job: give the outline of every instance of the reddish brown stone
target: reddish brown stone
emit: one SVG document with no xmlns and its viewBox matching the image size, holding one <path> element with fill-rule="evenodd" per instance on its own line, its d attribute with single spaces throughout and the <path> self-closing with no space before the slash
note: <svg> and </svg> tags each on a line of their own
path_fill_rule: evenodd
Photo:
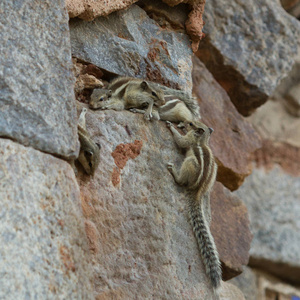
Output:
<svg viewBox="0 0 300 300">
<path fill-rule="evenodd" d="M 192 1 L 194 2 L 192 5 L 192 9 L 185 24 L 186 26 L 186 30 L 190 37 L 191 37 L 192 43 L 192 49 L 195 53 L 198 49 L 200 41 L 204 35 L 204 33 L 202 33 L 203 25 L 204 27 L 204 22 L 202 17 L 204 12 L 205 2 L 207 1 L 203 0 L 198 0 L 196 1 Z"/>
<path fill-rule="evenodd" d="M 251 155 L 255 150 L 261 146 L 260 138 L 250 123 L 243 118 L 237 111 L 225 91 L 216 81 L 211 74 L 200 61 L 196 56 L 193 62 L 194 63 L 193 72 L 193 90 L 198 99 L 200 105 L 202 120 L 203 122 L 214 129 L 210 144 L 215 155 L 219 166 L 217 180 L 221 182 L 231 190 L 237 189 L 243 182 L 245 177 L 251 173 L 250 163 Z"/>
<path fill-rule="evenodd" d="M 211 231 L 214 237 L 215 241 L 220 257 L 222 264 L 223 280 L 228 280 L 240 274 L 243 270 L 243 266 L 247 265 L 249 258 L 249 253 L 252 236 L 249 228 L 250 224 L 247 209 L 244 203 L 236 196 L 235 196 L 220 183 L 216 182 L 211 195 L 212 217 Z"/>
<path fill-rule="evenodd" d="M 85 69 L 84 72 L 85 73 L 90 74 L 88 75 L 92 75 L 97 78 L 100 79 L 102 78 L 104 74 L 103 73 L 101 69 L 93 64 L 88 64 Z"/>
<path fill-rule="evenodd" d="M 87 89 L 101 88 L 103 87 L 103 83 L 99 80 L 93 75 L 88 74 L 84 74 L 82 75 L 78 75 L 80 76 L 76 79 L 81 82 L 82 82 L 84 88 Z"/>
<path fill-rule="evenodd" d="M 92 92 L 91 89 L 98 88 L 102 88 L 104 85 L 102 81 L 98 79 L 103 75 L 102 71 L 99 68 L 92 64 L 86 64 L 80 61 L 75 57 L 72 58 L 73 66 L 73 73 L 76 80 L 74 88 L 75 96 L 77 100 L 84 103 L 88 101 Z"/>
<path fill-rule="evenodd" d="M 98 231 L 94 223 L 88 220 L 86 220 L 85 223 L 85 229 L 89 244 L 89 248 L 92 253 L 98 253 L 99 249 L 99 236 Z"/>
<path fill-rule="evenodd" d="M 111 178 L 111 180 L 114 186 L 117 186 L 120 182 L 120 169 L 116 167 L 113 170 Z"/>
<path fill-rule="evenodd" d="M 77 16 L 85 20 L 90 21 L 97 17 L 101 16 L 105 16 L 117 10 L 124 9 L 128 7 L 138 0 L 108 0 L 104 1 L 100 0 L 66 0 L 66 5 L 70 18 L 77 17 Z"/>
<path fill-rule="evenodd" d="M 136 140 L 135 139 L 134 143 L 123 144 L 119 144 L 113 152 L 112 155 L 114 159 L 115 163 L 120 169 L 124 168 L 129 158 L 133 159 L 137 157 L 140 153 L 143 143 L 142 141 Z"/>
</svg>

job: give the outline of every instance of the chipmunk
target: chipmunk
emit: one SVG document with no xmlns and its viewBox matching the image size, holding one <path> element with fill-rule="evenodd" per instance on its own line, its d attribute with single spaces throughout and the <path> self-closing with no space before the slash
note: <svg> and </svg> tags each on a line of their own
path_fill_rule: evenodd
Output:
<svg viewBox="0 0 300 300">
<path fill-rule="evenodd" d="M 155 86 L 150 82 L 145 81 L 141 79 L 126 77 L 120 77 L 114 80 L 109 84 L 107 88 L 108 92 L 104 91 L 102 92 L 97 90 L 92 92 L 90 103 L 90 107 L 94 109 L 106 109 L 121 110 L 133 108 L 141 108 L 148 107 L 144 114 L 146 120 L 152 120 L 152 113 L 153 105 L 161 105 L 165 103 L 164 99 L 163 94 L 159 87 Z M 110 91 L 112 91 L 110 97 L 109 95 Z"/>
<path fill-rule="evenodd" d="M 186 135 L 181 135 L 169 121 L 167 125 L 170 129 L 178 146 L 187 150 L 186 156 L 178 173 L 172 163 L 167 164 L 168 169 L 173 176 L 176 183 L 186 186 L 192 196 L 188 204 L 190 219 L 193 229 L 200 251 L 201 256 L 203 260 L 206 272 L 212 284 L 215 293 L 217 298 L 217 289 L 220 285 L 222 277 L 220 263 L 218 254 L 214 240 L 209 228 L 211 218 L 210 205 L 210 192 L 215 182 L 217 170 L 217 165 L 209 145 L 210 136 L 213 130 L 200 122 L 189 123 L 185 122 Z"/>
<path fill-rule="evenodd" d="M 182 122 L 189 121 L 200 118 L 199 107 L 195 98 L 182 91 L 169 88 L 159 84 L 151 82 L 150 85 L 153 86 L 157 89 L 164 92 L 164 104 L 155 103 L 156 109 L 153 110 L 148 119 L 160 120 L 175 122 L 179 123 L 178 127 L 182 126 Z M 136 80 L 136 79 L 128 77 L 119 77 L 108 86 L 108 89 L 98 89 L 93 92 L 90 102 L 90 107 L 94 109 L 107 107 L 107 102 L 112 94 L 111 90 L 115 90 L 119 89 L 119 93 L 123 91 L 128 82 Z M 146 110 L 141 108 L 148 105 L 147 103 L 142 100 L 137 104 L 136 102 L 134 107 L 128 109 L 132 112 L 145 114 L 145 116 L 149 116 L 149 110 L 152 110 L 152 106 Z M 119 111 L 125 108 L 121 105 L 117 107 Z M 114 104 L 115 107 L 118 104 Z"/>
<path fill-rule="evenodd" d="M 192 122 L 197 118 L 195 117 L 201 118 L 198 110 L 194 111 L 198 113 L 195 114 L 188 108 L 184 101 L 180 100 L 175 96 L 170 95 L 166 95 L 165 97 L 166 104 L 159 106 L 153 110 L 152 114 L 154 120 L 160 120 L 173 122 L 178 123 L 177 127 L 183 127 L 185 122 Z M 146 111 L 141 109 L 133 108 L 129 110 L 135 113 L 143 113 Z"/>
<path fill-rule="evenodd" d="M 101 147 L 100 144 L 94 142 L 91 138 L 86 129 L 86 125 L 85 116 L 87 112 L 87 108 L 83 108 L 78 121 L 78 132 L 80 144 L 80 150 L 78 160 L 88 175 L 93 175 L 100 162 L 100 151 Z"/>
<path fill-rule="evenodd" d="M 156 85 L 160 87 L 164 93 L 164 94 L 166 98 L 170 97 L 170 99 L 176 99 L 181 100 L 192 114 L 194 118 L 196 120 L 201 118 L 199 110 L 199 107 L 198 102 L 196 98 L 183 91 L 179 90 L 177 90 L 161 85 L 157 83 L 153 83 L 155 87 Z"/>
</svg>

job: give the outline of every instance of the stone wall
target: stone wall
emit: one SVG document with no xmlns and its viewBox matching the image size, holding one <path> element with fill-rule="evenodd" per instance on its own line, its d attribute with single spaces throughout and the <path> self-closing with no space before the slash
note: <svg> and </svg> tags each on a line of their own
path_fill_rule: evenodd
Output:
<svg viewBox="0 0 300 300">
<path fill-rule="evenodd" d="M 101 145 L 101 160 L 94 176 L 87 176 L 79 164 L 77 177 L 68 162 L 78 157 L 77 116 L 88 100 L 94 87 L 100 87 L 119 74 L 142 78 L 193 94 L 198 100 L 201 110 L 202 122 L 215 129 L 210 143 L 219 167 L 217 180 L 212 192 L 212 231 L 222 263 L 223 281 L 220 293 L 220 299 L 274 299 L 279 295 L 298 296 L 299 270 L 298 206 L 299 190 L 299 108 L 297 48 L 299 44 L 300 23 L 285 12 L 279 4 L 265 0 L 258 1 L 208 2 L 203 16 L 204 1 L 106 1 L 104 7 L 102 1 L 35 1 L 31 3 L 4 0 L 0 5 L 3 17 L 0 21 L 1 52 L 0 63 L 0 234 L 0 299 L 215 299 L 205 271 L 188 218 L 186 207 L 188 195 L 185 189 L 176 185 L 166 166 L 169 161 L 179 165 L 185 155 L 178 149 L 165 123 L 161 121 L 148 122 L 140 115 L 125 111 L 87 111 L 87 129 L 93 140 Z M 272 94 L 272 99 L 252 114 Z M 252 282 L 252 294 L 245 282 Z M 278 88 L 280 80 L 290 74 Z M 237 276 L 232 283 L 224 282 Z M 203 18 L 206 23 L 203 38 Z"/>
</svg>

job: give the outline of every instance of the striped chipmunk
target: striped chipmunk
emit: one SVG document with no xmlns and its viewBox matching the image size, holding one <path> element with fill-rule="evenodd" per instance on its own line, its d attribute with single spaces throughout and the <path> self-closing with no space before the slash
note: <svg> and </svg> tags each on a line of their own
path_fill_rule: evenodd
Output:
<svg viewBox="0 0 300 300">
<path fill-rule="evenodd" d="M 90 136 L 86 129 L 86 123 L 85 116 L 87 112 L 87 108 L 83 108 L 79 117 L 78 124 L 78 133 L 80 144 L 80 150 L 78 160 L 83 167 L 85 171 L 88 175 L 93 175 L 100 162 L 100 151 L 101 147 L 100 144 L 94 142 Z M 73 167 L 76 171 L 75 174 L 77 171 L 74 164 Z"/>
<path fill-rule="evenodd" d="M 199 106 L 196 99 L 183 91 L 177 90 L 152 82 L 148 84 L 156 91 L 155 93 L 161 97 L 163 93 L 164 101 L 158 101 L 154 102 L 155 107 L 153 111 L 148 105 L 149 100 L 143 101 L 144 95 L 140 94 L 139 101 L 131 101 L 130 105 L 126 104 L 124 108 L 124 102 L 119 100 L 122 99 L 122 93 L 124 93 L 124 89 L 129 81 L 135 81 L 139 79 L 124 77 L 120 77 L 115 80 L 105 89 L 95 89 L 93 93 L 89 104 L 91 108 L 96 109 L 101 108 L 106 110 L 110 102 L 112 104 L 113 108 L 109 107 L 109 108 L 117 110 L 128 109 L 133 112 L 144 114 L 146 119 L 161 120 L 179 123 L 178 127 L 181 127 L 185 121 L 192 121 L 195 119 L 200 119 Z M 113 94 L 115 94 L 118 100 L 109 101 Z M 134 88 L 132 86 L 131 93 L 137 94 L 139 89 L 135 92 L 133 92 Z M 150 89 L 146 94 L 147 98 L 150 93 Z M 129 99 L 130 94 L 127 95 Z"/>
<path fill-rule="evenodd" d="M 121 110 L 135 108 L 147 108 L 144 113 L 144 118 L 147 120 L 152 120 L 152 112 L 153 106 L 162 105 L 165 103 L 163 91 L 156 85 L 151 82 L 136 78 L 124 77 L 118 77 L 109 84 L 106 89 L 95 89 L 92 94 L 89 104 L 90 108 L 95 109 L 111 109 L 119 111 Z"/>
<path fill-rule="evenodd" d="M 216 298 L 218 298 L 217 289 L 220 285 L 222 277 L 219 257 L 214 240 L 209 228 L 211 220 L 210 201 L 210 192 L 215 182 L 217 171 L 217 166 L 212 152 L 209 146 L 209 140 L 213 129 L 208 127 L 199 121 L 185 122 L 184 127 L 188 133 L 181 135 L 169 121 L 167 125 L 170 129 L 178 146 L 186 150 L 186 156 L 178 172 L 172 163 L 168 163 L 168 169 L 173 176 L 176 183 L 183 186 L 186 186 L 189 191 L 191 196 L 188 205 L 190 220 L 195 235 L 206 272 L 211 282 Z"/>
<path fill-rule="evenodd" d="M 176 94 L 182 91 L 173 90 L 172 94 L 168 94 L 164 96 L 165 104 L 154 108 L 152 113 L 153 117 L 153 120 L 160 120 L 178 123 L 177 127 L 183 127 L 185 122 L 192 122 L 195 120 L 200 119 L 199 107 L 195 98 L 188 96 L 183 97 L 181 100 Z M 134 108 L 129 110 L 136 113 L 145 113 L 145 110 Z"/>
<path fill-rule="evenodd" d="M 161 105 L 157 105 L 152 112 L 153 120 L 160 120 L 173 122 L 178 123 L 178 127 L 183 127 L 184 122 L 191 122 L 200 118 L 199 106 L 196 98 L 191 96 L 187 93 L 183 91 L 174 89 L 161 85 L 157 83 L 152 83 L 153 85 L 158 87 L 164 92 L 164 96 L 165 104 Z M 145 110 L 136 108 L 133 108 L 129 110 L 136 113 L 145 113 Z"/>
</svg>

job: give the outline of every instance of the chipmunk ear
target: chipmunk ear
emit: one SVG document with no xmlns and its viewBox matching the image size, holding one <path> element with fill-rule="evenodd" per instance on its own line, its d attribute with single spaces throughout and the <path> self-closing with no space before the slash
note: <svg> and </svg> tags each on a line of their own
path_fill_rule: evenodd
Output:
<svg viewBox="0 0 300 300">
<path fill-rule="evenodd" d="M 141 86 L 141 88 L 145 90 L 148 86 L 148 83 L 146 81 L 142 81 Z"/>
<path fill-rule="evenodd" d="M 107 94 L 108 97 L 111 97 L 112 95 L 112 90 L 109 90 Z"/>
<path fill-rule="evenodd" d="M 98 143 L 95 144 L 97 145 L 99 149 L 101 149 L 101 145 Z"/>
</svg>

